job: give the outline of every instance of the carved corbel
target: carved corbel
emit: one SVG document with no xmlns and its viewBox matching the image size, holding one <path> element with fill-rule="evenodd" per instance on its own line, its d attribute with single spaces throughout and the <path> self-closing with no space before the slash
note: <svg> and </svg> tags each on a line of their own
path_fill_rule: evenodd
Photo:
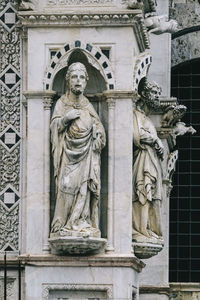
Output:
<svg viewBox="0 0 200 300">
<path fill-rule="evenodd" d="M 159 35 L 163 33 L 173 33 L 177 31 L 178 29 L 178 25 L 177 21 L 172 19 L 170 20 L 167 19 L 169 18 L 165 15 L 158 16 L 156 15 L 157 16 L 152 16 L 145 18 L 145 24 L 149 32 L 154 34 Z"/>
</svg>

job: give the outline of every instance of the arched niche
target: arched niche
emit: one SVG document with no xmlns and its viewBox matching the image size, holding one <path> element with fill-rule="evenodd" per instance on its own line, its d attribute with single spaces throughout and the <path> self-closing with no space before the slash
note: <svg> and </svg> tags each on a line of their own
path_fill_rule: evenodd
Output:
<svg viewBox="0 0 200 300">
<path fill-rule="evenodd" d="M 55 73 L 55 75 L 52 81 L 52 89 L 57 92 L 53 102 L 52 109 L 52 114 L 54 109 L 56 102 L 61 96 L 66 93 L 66 81 L 65 77 L 68 69 L 71 64 L 76 62 L 80 62 L 84 64 L 87 70 L 89 78 L 84 94 L 89 100 L 92 104 L 97 112 L 105 129 L 107 137 L 108 125 L 107 103 L 103 99 L 102 93 L 109 87 L 108 82 L 105 81 L 105 78 L 100 70 L 100 67 L 96 65 L 97 64 L 92 65 L 90 60 L 83 50 L 78 48 L 71 51 L 66 62 L 65 66 Z M 101 154 L 101 199 L 99 204 L 99 208 L 100 228 L 102 235 L 102 237 L 106 237 L 107 211 L 107 206 L 108 190 L 107 186 L 108 178 L 108 146 L 106 145 Z M 56 200 L 55 189 L 54 173 L 53 166 L 53 159 L 51 155 L 50 171 L 51 175 L 50 194 L 50 219 L 52 223 L 54 213 Z"/>
<path fill-rule="evenodd" d="M 143 78 L 147 77 L 148 72 L 152 61 L 152 56 L 148 53 L 144 52 L 137 57 L 136 62 L 134 69 L 133 86 L 134 91 L 138 91 L 138 89 L 140 82 Z"/>
<path fill-rule="evenodd" d="M 73 59 L 79 62 L 82 58 L 88 66 L 90 72 L 91 66 L 98 71 L 103 77 L 106 84 L 106 90 L 111 90 L 115 89 L 115 83 L 114 72 L 113 74 L 111 63 L 107 57 L 103 53 L 99 47 L 93 45 L 79 40 L 77 40 L 66 44 L 57 51 L 55 55 L 50 62 L 45 72 L 43 81 L 44 85 L 44 90 L 48 91 L 53 89 L 54 82 L 57 75 L 60 72 L 69 65 L 71 59 Z M 84 60 L 83 55 L 86 55 Z"/>
<path fill-rule="evenodd" d="M 87 70 L 89 76 L 89 80 L 86 87 L 85 94 L 86 95 L 94 95 L 102 93 L 103 91 L 107 89 L 105 80 L 104 79 L 99 70 L 98 70 L 89 63 L 87 58 L 85 54 L 79 49 L 72 51 L 68 61 L 68 65 L 59 71 L 58 72 L 55 77 L 53 83 L 53 90 L 57 92 L 57 94 L 59 97 L 65 93 L 66 91 L 66 83 L 65 76 L 68 68 L 71 64 L 76 62 L 80 62 L 84 64 Z"/>
</svg>

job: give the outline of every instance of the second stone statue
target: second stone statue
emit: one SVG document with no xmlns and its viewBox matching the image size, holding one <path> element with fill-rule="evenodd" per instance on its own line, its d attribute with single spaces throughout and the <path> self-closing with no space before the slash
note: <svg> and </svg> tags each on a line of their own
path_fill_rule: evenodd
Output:
<svg viewBox="0 0 200 300">
<path fill-rule="evenodd" d="M 88 75 L 85 66 L 81 63 L 77 62 L 70 65 L 66 75 L 67 92 L 57 102 L 53 114 L 51 122 L 51 133 L 52 149 L 54 164 L 54 174 L 56 186 L 56 205 L 53 220 L 51 226 L 51 237 L 60 236 L 83 237 L 91 237 L 100 238 L 98 215 L 98 209 L 100 193 L 100 154 L 102 149 L 105 145 L 105 133 L 104 128 L 98 116 L 93 107 L 88 100 L 83 94 L 88 80 Z"/>
</svg>

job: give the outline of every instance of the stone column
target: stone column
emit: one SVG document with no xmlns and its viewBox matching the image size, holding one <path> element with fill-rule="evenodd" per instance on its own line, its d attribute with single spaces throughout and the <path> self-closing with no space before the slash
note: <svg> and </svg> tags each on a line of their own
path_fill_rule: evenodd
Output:
<svg viewBox="0 0 200 300">
<path fill-rule="evenodd" d="M 43 216 L 44 214 L 43 225 L 43 252 L 45 253 L 49 253 L 49 246 L 48 242 L 50 226 L 50 115 L 52 102 L 52 98 L 55 94 L 55 92 L 48 92 L 43 96 L 44 114 L 44 162 L 43 160 L 44 166 L 44 179 L 43 183 L 44 191 Z"/>
<path fill-rule="evenodd" d="M 133 114 L 132 99 L 135 94 L 131 91 L 107 91 L 103 93 L 107 99 L 108 107 L 108 156 L 109 158 L 108 173 L 108 230 L 107 234 L 108 240 L 108 251 L 113 251 L 116 253 L 131 254 L 132 250 L 132 146 L 133 124 Z"/>
<path fill-rule="evenodd" d="M 26 241 L 25 253 L 36 254 L 49 251 L 47 246 L 49 230 L 49 185 L 50 180 L 49 169 L 49 134 L 50 112 L 50 105 L 51 99 L 55 92 L 33 91 L 27 91 L 23 93 L 27 100 L 27 159 L 26 166 L 27 182 L 25 210 L 26 212 L 26 220 L 24 233 Z"/>
<path fill-rule="evenodd" d="M 115 139 L 114 133 L 115 135 L 115 99 L 111 98 L 107 98 L 108 108 L 108 152 L 109 150 L 108 157 L 108 195 L 107 216 L 107 233 L 108 245 L 106 251 L 109 252 L 113 252 L 114 250 L 114 236 L 113 219 L 114 197 L 114 157 L 115 149 L 114 145 Z"/>
</svg>

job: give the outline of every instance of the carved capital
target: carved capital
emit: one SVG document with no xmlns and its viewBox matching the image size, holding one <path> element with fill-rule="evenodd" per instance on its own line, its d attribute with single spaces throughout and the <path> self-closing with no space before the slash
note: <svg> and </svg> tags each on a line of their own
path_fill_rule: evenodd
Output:
<svg viewBox="0 0 200 300">
<path fill-rule="evenodd" d="M 116 100 L 112 98 L 109 98 L 109 100 L 108 98 L 106 102 L 108 103 L 108 108 L 110 109 L 114 109 L 115 108 Z"/>
<path fill-rule="evenodd" d="M 55 91 L 24 91 L 23 94 L 25 96 L 26 100 L 24 101 L 24 105 L 27 106 L 27 103 L 29 99 L 43 99 L 44 109 L 47 110 L 51 108 L 52 101 L 53 97 L 56 93 Z"/>
<path fill-rule="evenodd" d="M 27 40 L 28 36 L 28 31 L 26 27 L 22 27 L 21 31 L 21 35 L 22 39 Z"/>
<path fill-rule="evenodd" d="M 52 102 L 53 104 L 53 100 L 51 96 L 44 96 L 43 99 L 44 110 L 50 110 L 51 108 Z"/>
</svg>

